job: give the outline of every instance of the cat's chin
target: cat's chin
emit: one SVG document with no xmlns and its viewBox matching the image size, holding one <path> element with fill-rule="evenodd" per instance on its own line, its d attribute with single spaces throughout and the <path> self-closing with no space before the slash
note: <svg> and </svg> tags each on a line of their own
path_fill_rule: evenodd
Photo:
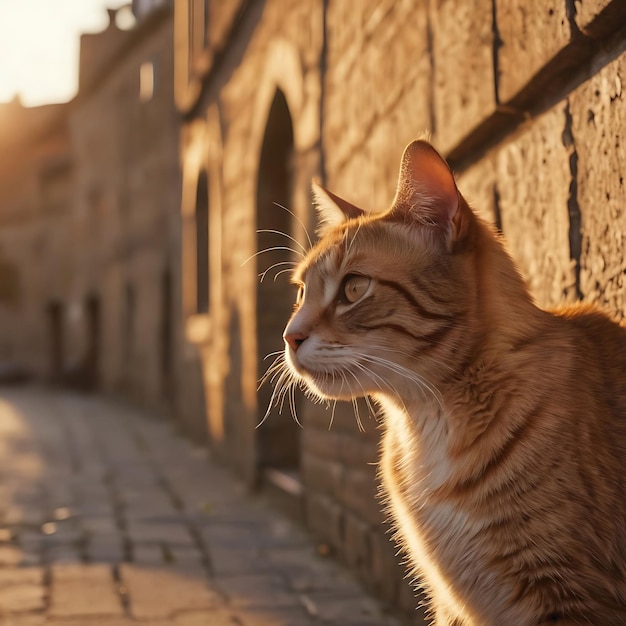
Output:
<svg viewBox="0 0 626 626">
<path fill-rule="evenodd" d="M 306 366 L 298 359 L 294 355 L 290 350 L 286 355 L 286 360 L 291 370 L 309 389 L 312 392 L 324 400 L 351 400 L 356 397 L 364 395 L 363 388 L 359 386 L 358 392 L 346 382 L 350 379 L 344 376 L 313 370 Z"/>
<path fill-rule="evenodd" d="M 318 375 L 308 372 L 304 373 L 300 373 L 300 377 L 304 380 L 308 388 L 324 400 L 340 400 L 349 401 L 358 396 L 363 395 L 362 393 L 357 393 L 346 384 L 345 380 L 342 380 L 338 377 L 334 377 L 326 375 Z"/>
</svg>

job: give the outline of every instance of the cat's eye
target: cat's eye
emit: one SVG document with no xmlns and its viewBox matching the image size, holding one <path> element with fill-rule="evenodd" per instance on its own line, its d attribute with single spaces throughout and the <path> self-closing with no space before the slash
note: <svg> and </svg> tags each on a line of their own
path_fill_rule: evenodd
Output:
<svg viewBox="0 0 626 626">
<path fill-rule="evenodd" d="M 344 279 L 343 288 L 343 296 L 349 303 L 353 303 L 360 299 L 366 292 L 370 284 L 371 279 L 365 276 L 357 275 L 349 275 Z"/>
<path fill-rule="evenodd" d="M 298 285 L 298 290 L 296 298 L 296 304 L 299 305 L 301 304 L 304 298 L 304 291 L 305 289 L 303 284 Z"/>
</svg>

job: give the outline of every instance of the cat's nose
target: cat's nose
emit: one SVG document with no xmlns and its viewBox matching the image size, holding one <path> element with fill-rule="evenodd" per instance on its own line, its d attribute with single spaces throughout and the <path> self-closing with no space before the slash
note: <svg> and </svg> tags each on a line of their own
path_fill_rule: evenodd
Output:
<svg viewBox="0 0 626 626">
<path fill-rule="evenodd" d="M 297 351 L 301 344 L 307 339 L 307 335 L 303 333 L 297 332 L 286 332 L 283 336 L 286 343 L 295 351 Z"/>
</svg>

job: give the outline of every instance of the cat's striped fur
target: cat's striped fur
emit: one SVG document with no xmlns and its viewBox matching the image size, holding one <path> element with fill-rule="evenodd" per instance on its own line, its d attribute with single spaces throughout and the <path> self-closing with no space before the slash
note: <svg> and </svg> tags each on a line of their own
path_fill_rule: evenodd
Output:
<svg viewBox="0 0 626 626">
<path fill-rule="evenodd" d="M 382 406 L 384 433 L 380 470 L 391 514 L 416 574 L 428 591 L 436 626 L 536 626 L 544 624 L 626 625 L 626 330 L 598 311 L 581 306 L 550 313 L 536 307 L 506 249 L 490 227 L 473 213 L 459 193 L 446 163 L 427 142 L 415 141 L 403 155 L 397 194 L 390 211 L 370 215 L 318 187 L 317 192 L 324 213 L 321 239 L 295 271 L 294 281 L 301 286 L 299 301 L 285 332 L 286 358 L 297 379 L 323 398 L 347 399 L 368 394 Z"/>
</svg>

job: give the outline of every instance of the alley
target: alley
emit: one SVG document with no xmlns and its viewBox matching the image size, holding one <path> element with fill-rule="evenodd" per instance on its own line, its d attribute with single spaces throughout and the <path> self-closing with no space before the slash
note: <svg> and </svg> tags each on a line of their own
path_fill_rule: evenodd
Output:
<svg viewBox="0 0 626 626">
<path fill-rule="evenodd" d="M 398 625 L 332 560 L 318 556 L 310 538 L 257 497 L 250 497 L 231 475 L 208 458 L 207 452 L 176 435 L 168 422 L 107 401 L 31 388 L 2 390 L 0 399 L 0 626 L 130 626 L 137 623 L 152 626 L 306 626 L 318 624 L 377 626 Z"/>
</svg>

